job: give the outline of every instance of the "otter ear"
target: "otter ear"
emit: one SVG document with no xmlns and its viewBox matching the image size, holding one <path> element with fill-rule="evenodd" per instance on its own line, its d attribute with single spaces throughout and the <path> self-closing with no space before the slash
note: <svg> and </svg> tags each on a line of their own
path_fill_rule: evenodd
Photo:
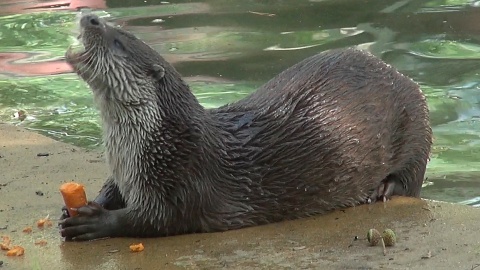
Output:
<svg viewBox="0 0 480 270">
<path fill-rule="evenodd" d="M 155 63 L 152 67 L 153 73 L 152 75 L 158 80 L 161 80 L 165 75 L 165 70 L 163 66 L 156 64 Z"/>
</svg>

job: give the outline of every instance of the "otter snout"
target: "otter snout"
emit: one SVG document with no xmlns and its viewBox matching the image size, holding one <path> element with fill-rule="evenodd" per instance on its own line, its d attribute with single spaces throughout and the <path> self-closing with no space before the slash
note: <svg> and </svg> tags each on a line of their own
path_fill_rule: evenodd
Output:
<svg viewBox="0 0 480 270">
<path fill-rule="evenodd" d="M 105 27 L 104 22 L 103 20 L 96 15 L 94 14 L 88 14 L 81 17 L 80 24 L 82 28 L 90 27 L 103 28 Z"/>
</svg>

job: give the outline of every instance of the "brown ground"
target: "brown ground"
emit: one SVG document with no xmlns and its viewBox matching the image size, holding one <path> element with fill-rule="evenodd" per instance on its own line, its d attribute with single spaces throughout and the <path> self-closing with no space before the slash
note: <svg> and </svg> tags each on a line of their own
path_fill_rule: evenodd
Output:
<svg viewBox="0 0 480 270">
<path fill-rule="evenodd" d="M 203 234 L 151 239 L 112 239 L 80 243 L 64 243 L 59 235 L 55 220 L 60 214 L 60 209 L 63 203 L 57 187 L 64 181 L 73 180 L 85 183 L 89 197 L 93 199 L 106 177 L 106 166 L 100 153 L 86 151 L 16 127 L 0 123 L 0 235 L 9 235 L 13 245 L 21 245 L 26 249 L 23 257 L 6 257 L 4 251 L 0 251 L 1 269 L 238 269 L 443 269 L 480 270 L 480 209 L 453 204 L 404 198 L 396 198 L 389 202 L 353 208 L 323 216 L 221 233 Z M 378 229 L 391 228 L 398 234 L 397 246 L 387 248 L 387 255 L 383 256 L 382 247 L 369 247 L 364 239 L 368 229 L 374 227 Z M 36 228 L 36 221 L 48 214 L 54 222 L 54 226 L 41 229 Z M 142 241 L 146 249 L 139 253 L 130 253 L 128 245 Z M 47 246 L 34 245 L 35 241 L 43 239 L 47 241 Z M 28 234 L 21 231 L 28 226 L 32 226 L 33 232 Z M 38 157 L 37 153 L 49 153 L 49 157 Z M 360 240 L 352 241 L 356 235 Z"/>
</svg>

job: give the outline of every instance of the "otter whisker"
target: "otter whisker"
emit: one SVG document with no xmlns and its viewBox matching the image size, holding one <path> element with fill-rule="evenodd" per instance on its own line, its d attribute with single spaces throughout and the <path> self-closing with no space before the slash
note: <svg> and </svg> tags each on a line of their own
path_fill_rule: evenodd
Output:
<svg viewBox="0 0 480 270">
<path fill-rule="evenodd" d="M 104 72 L 104 61 L 102 61 L 102 57 L 100 60 L 94 57 L 95 54 L 92 53 L 90 57 L 89 57 L 85 66 L 91 69 L 92 69 L 90 76 L 90 77 L 87 81 L 88 84 L 90 84 L 94 83 L 97 77 L 103 72 Z M 99 51 L 100 55 L 103 55 L 103 53 Z"/>
<path fill-rule="evenodd" d="M 89 48 L 89 49 L 85 51 L 80 55 L 78 56 L 80 61 L 79 64 L 79 68 L 78 72 L 82 75 L 84 75 L 86 74 L 85 70 L 89 70 L 91 67 L 91 63 L 97 60 L 95 59 L 94 54 L 95 56 L 94 50 L 96 49 L 92 48 Z"/>
<path fill-rule="evenodd" d="M 92 73 L 89 80 L 89 84 L 94 82 L 97 78 L 103 71 L 103 63 L 100 61 L 95 61 Z"/>
</svg>

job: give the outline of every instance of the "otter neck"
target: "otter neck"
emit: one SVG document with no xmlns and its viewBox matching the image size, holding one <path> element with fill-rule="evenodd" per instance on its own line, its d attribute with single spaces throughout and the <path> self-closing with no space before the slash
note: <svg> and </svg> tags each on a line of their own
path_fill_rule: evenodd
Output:
<svg viewBox="0 0 480 270">
<path fill-rule="evenodd" d="M 139 100 L 138 104 L 117 102 L 106 99 L 99 100 L 104 128 L 104 138 L 107 159 L 112 174 L 120 190 L 128 205 L 143 205 L 142 194 L 135 194 L 135 191 L 143 190 L 145 185 L 154 186 L 163 192 L 172 201 L 177 197 L 177 201 L 197 205 L 198 201 L 188 202 L 190 197 L 185 195 L 185 191 L 197 189 L 199 193 L 211 193 L 204 196 L 215 198 L 229 193 L 225 190 L 230 185 L 225 185 L 227 179 L 222 179 L 222 187 L 216 184 L 219 180 L 210 176 L 216 173 L 204 174 L 204 169 L 198 166 L 205 166 L 205 162 L 210 162 L 213 169 L 221 173 L 224 162 L 221 152 L 224 134 L 218 129 L 210 115 L 200 104 L 184 81 L 179 78 L 174 78 L 170 80 L 167 76 L 162 82 L 155 98 L 151 100 Z M 216 187 L 216 190 L 208 190 L 208 187 Z"/>
</svg>

